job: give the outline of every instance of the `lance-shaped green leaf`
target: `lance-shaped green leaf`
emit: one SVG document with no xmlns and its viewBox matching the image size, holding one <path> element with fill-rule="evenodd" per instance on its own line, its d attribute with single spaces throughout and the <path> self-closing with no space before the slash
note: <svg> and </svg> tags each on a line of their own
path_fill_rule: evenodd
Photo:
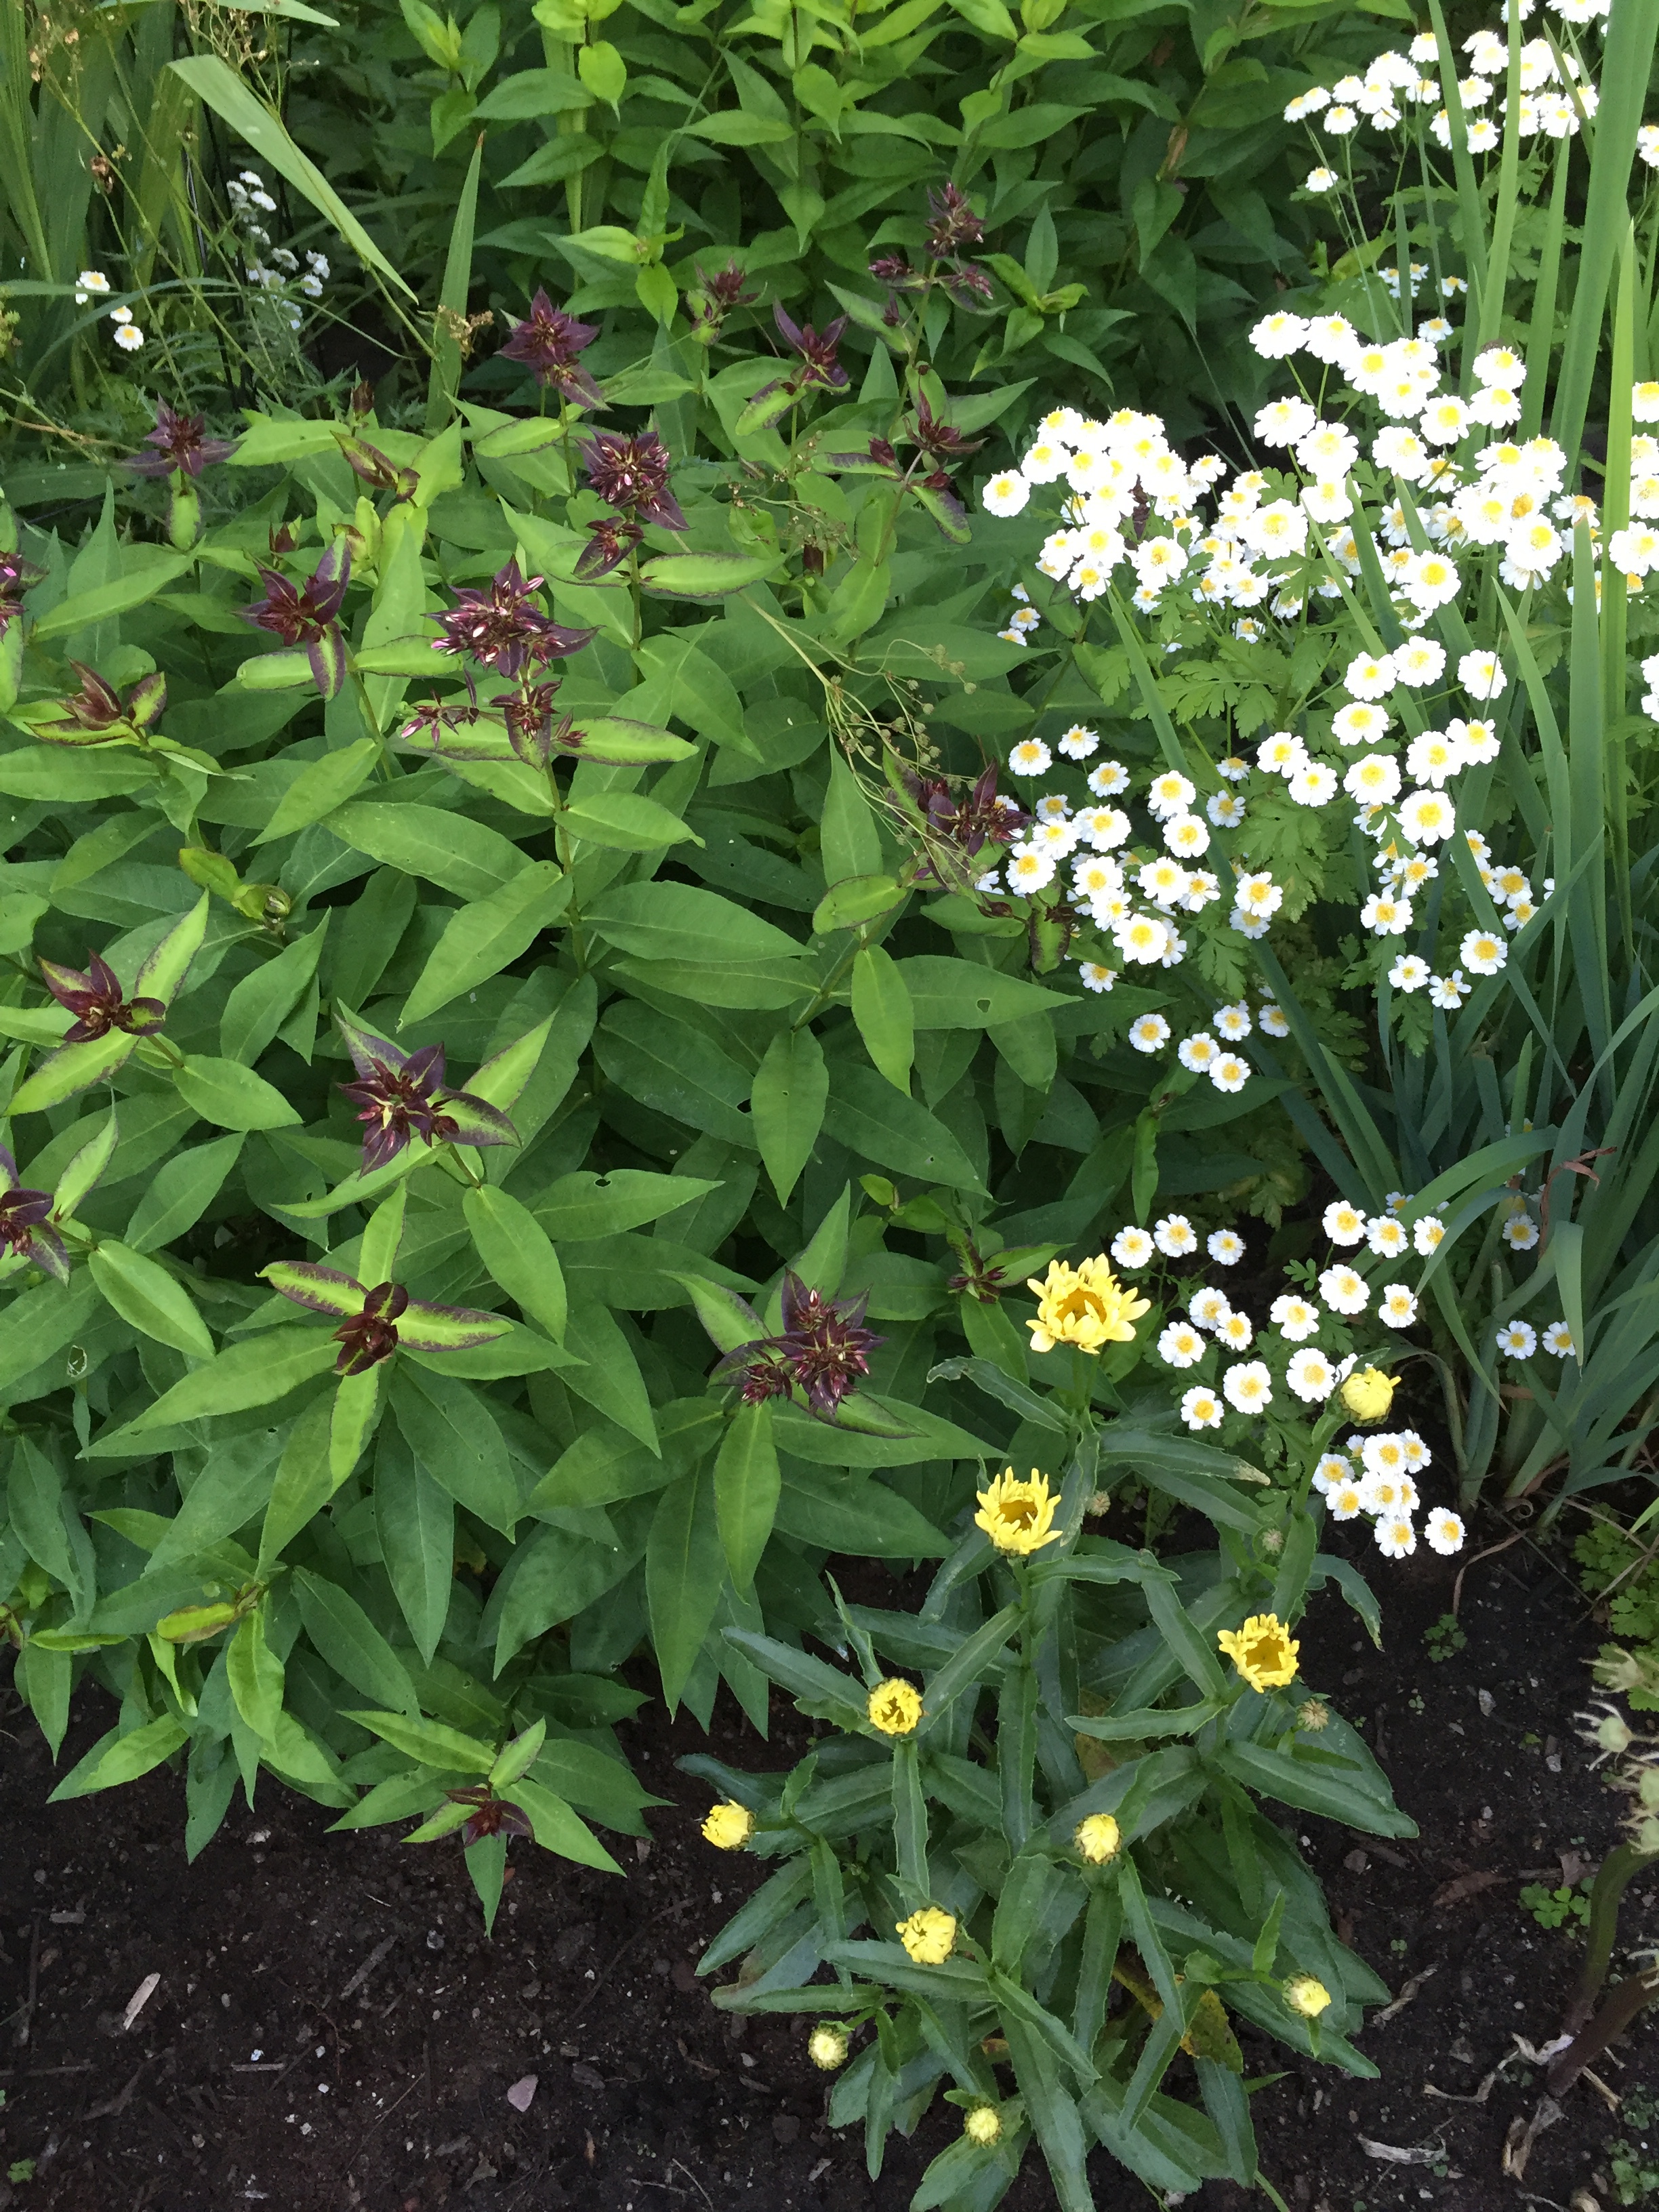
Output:
<svg viewBox="0 0 1659 2212">
<path fill-rule="evenodd" d="M 115 1729 L 97 1741 L 52 1793 L 48 1802 L 59 1802 L 118 1786 L 142 1777 L 166 1759 L 186 1741 L 190 1731 L 185 1723 L 173 1715 L 165 1715 L 124 1735 Z"/>
<path fill-rule="evenodd" d="M 572 1862 L 620 1875 L 623 1871 L 585 1823 L 562 1798 L 526 1776 L 514 1782 L 504 1794 L 526 1814 L 531 1822 L 536 1842 Z"/>
<path fill-rule="evenodd" d="M 272 1402 L 334 1364 L 335 1348 L 331 1341 L 314 1330 L 295 1327 L 268 1331 L 223 1348 L 213 1360 L 173 1385 L 127 1426 L 129 1432 L 141 1432 L 210 1416 L 242 1411 Z"/>
<path fill-rule="evenodd" d="M 444 1723 L 391 1711 L 344 1711 L 341 1717 L 356 1722 L 407 1756 L 436 1770 L 488 1775 L 496 1759 L 495 1747 Z"/>
<path fill-rule="evenodd" d="M 771 1405 L 764 1402 L 738 1407 L 722 1440 L 714 1468 L 714 1496 L 720 1534 L 732 1584 L 739 1591 L 748 1590 L 774 1527 L 782 1484 L 773 1432 Z"/>
<path fill-rule="evenodd" d="M 196 905 L 167 932 L 140 965 L 132 994 L 134 999 L 153 998 L 169 1006 L 204 939 L 211 896 L 205 891 Z"/>
<path fill-rule="evenodd" d="M 214 1342 L 186 1290 L 161 1264 L 114 1239 L 106 1239 L 92 1253 L 89 1263 L 93 1277 L 106 1300 L 123 1319 L 146 1335 L 203 1361 L 213 1358 Z"/>
<path fill-rule="evenodd" d="M 548 1729 L 545 1719 L 538 1721 L 505 1747 L 491 1768 L 488 1779 L 492 1790 L 503 1793 L 528 1772 L 540 1753 Z"/>
<path fill-rule="evenodd" d="M 263 1741 L 273 1741 L 283 1710 L 285 1686 L 285 1671 L 283 1661 L 270 1650 L 266 1636 L 263 1607 L 245 1617 L 226 1653 L 227 1675 L 235 1708 L 246 1725 Z"/>
<path fill-rule="evenodd" d="M 136 1036 L 116 1029 L 103 1036 L 66 1045 L 53 1052 L 13 1093 L 9 1109 L 13 1115 L 43 1111 L 86 1089 L 106 1080 L 131 1057 L 139 1041 Z"/>
<path fill-rule="evenodd" d="M 520 1201 L 497 1186 L 487 1185 L 467 1191 L 462 1206 L 477 1250 L 495 1282 L 513 1297 L 524 1313 L 557 1342 L 564 1340 L 568 1307 L 564 1278 L 554 1245 L 538 1220 Z"/>
<path fill-rule="evenodd" d="M 113 1108 L 94 1126 L 85 1143 L 72 1155 L 58 1178 L 53 1194 L 53 1213 L 58 1219 L 68 1219 L 99 1182 L 113 1156 L 119 1133 L 117 1111 Z"/>
</svg>

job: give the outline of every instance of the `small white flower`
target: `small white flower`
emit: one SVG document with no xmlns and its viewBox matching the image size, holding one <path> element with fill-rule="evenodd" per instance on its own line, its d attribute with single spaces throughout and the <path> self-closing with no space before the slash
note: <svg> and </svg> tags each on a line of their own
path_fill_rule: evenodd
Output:
<svg viewBox="0 0 1659 2212">
<path fill-rule="evenodd" d="M 1190 1303 L 1189 1314 L 1195 1325 L 1212 1331 L 1233 1310 L 1225 1293 L 1218 1286 L 1208 1285 L 1201 1288 L 1194 1294 Z"/>
<path fill-rule="evenodd" d="M 1056 863 L 1047 853 L 1028 848 L 1016 848 L 1012 850 L 1006 864 L 1006 874 L 1009 889 L 1018 895 L 1030 896 L 1045 888 L 1054 880 Z"/>
<path fill-rule="evenodd" d="M 1048 747 L 1036 738 L 1027 738 L 1015 744 L 1011 750 L 1008 765 L 1012 774 L 1023 779 L 1046 774 L 1052 765 L 1052 757 Z"/>
<path fill-rule="evenodd" d="M 1180 1214 L 1170 1214 L 1161 1218 L 1153 1225 L 1153 1238 L 1158 1250 L 1169 1257 L 1182 1257 L 1194 1252 L 1198 1247 L 1198 1238 L 1188 1218 Z"/>
<path fill-rule="evenodd" d="M 1413 1248 L 1421 1256 L 1429 1257 L 1437 1249 L 1446 1233 L 1445 1224 L 1437 1215 L 1431 1214 L 1419 1219 L 1413 1226 Z"/>
<path fill-rule="evenodd" d="M 1323 1319 L 1319 1309 L 1296 1294 L 1282 1294 L 1273 1301 L 1270 1312 L 1270 1319 L 1287 1340 L 1300 1343 L 1316 1334 Z"/>
<path fill-rule="evenodd" d="M 1130 780 L 1127 770 L 1121 763 L 1109 760 L 1098 763 L 1087 777 L 1088 788 L 1097 797 L 1103 799 L 1117 795 L 1128 788 Z"/>
<path fill-rule="evenodd" d="M 114 343 L 125 351 L 134 354 L 144 345 L 144 335 L 142 329 L 135 323 L 124 320 L 113 331 Z"/>
<path fill-rule="evenodd" d="M 1502 1239 L 1510 1249 L 1517 1252 L 1529 1250 L 1536 1247 L 1540 1241 L 1540 1231 L 1537 1224 L 1526 1214 L 1517 1214 L 1504 1221 L 1501 1231 Z"/>
<path fill-rule="evenodd" d="M 1355 699 L 1371 701 L 1385 697 L 1395 686 L 1397 678 L 1392 655 L 1385 653 L 1379 655 L 1364 653 L 1351 661 L 1342 678 L 1343 686 Z"/>
<path fill-rule="evenodd" d="M 1412 1555 L 1417 1547 L 1417 1539 L 1413 1522 L 1408 1515 L 1400 1514 L 1379 1518 L 1375 1524 L 1376 1542 L 1387 1558 L 1398 1559 Z"/>
<path fill-rule="evenodd" d="M 1287 1384 L 1298 1398 L 1310 1404 L 1327 1398 L 1337 1382 L 1336 1370 L 1323 1353 L 1316 1348 L 1306 1347 L 1293 1353 L 1288 1364 L 1286 1374 Z"/>
<path fill-rule="evenodd" d="M 1111 1255 L 1121 1268 L 1139 1271 L 1151 1261 L 1155 1249 L 1152 1238 L 1146 1230 L 1133 1226 L 1126 1226 L 1119 1231 L 1113 1240 L 1110 1248 Z"/>
<path fill-rule="evenodd" d="M 1429 986 L 1431 1004 L 1440 1012 L 1455 1012 L 1460 1007 L 1472 989 L 1460 969 L 1455 969 L 1448 976 L 1432 975 Z"/>
<path fill-rule="evenodd" d="M 1206 1073 L 1220 1050 L 1213 1038 L 1206 1033 L 1200 1032 L 1182 1042 L 1177 1049 L 1177 1056 L 1182 1066 L 1194 1073 Z"/>
<path fill-rule="evenodd" d="M 1390 1328 L 1401 1329 L 1413 1326 L 1418 1317 L 1418 1300 L 1408 1286 L 1397 1284 L 1384 1285 L 1380 1297 L 1378 1309 L 1379 1318 Z"/>
<path fill-rule="evenodd" d="M 1395 988 L 1410 994 L 1422 988 L 1430 981 L 1431 973 L 1426 962 L 1417 955 L 1403 955 L 1395 960 L 1389 971 L 1389 981 Z"/>
<path fill-rule="evenodd" d="M 1123 959 L 1143 966 L 1162 963 L 1170 949 L 1171 934 L 1168 925 L 1158 917 L 1143 915 L 1132 915 L 1114 927 L 1113 940 Z M 1169 1032 L 1166 1024 L 1158 1042 L 1166 1041 Z M 1156 1047 L 1141 1043 L 1140 1049 L 1150 1050 Z M 1139 1042 L 1132 1030 L 1131 1042 Z"/>
<path fill-rule="evenodd" d="M 1228 1369 L 1223 1377 L 1222 1388 L 1228 1402 L 1242 1413 L 1253 1413 L 1261 1411 L 1272 1401 L 1271 1375 L 1265 1363 L 1257 1360 L 1236 1364 Z"/>
<path fill-rule="evenodd" d="M 1001 472 L 990 479 L 981 491 L 981 504 L 992 515 L 1005 518 L 1017 515 L 1024 508 L 1030 498 L 1030 484 L 1025 476 L 1017 471 Z"/>
<path fill-rule="evenodd" d="M 1097 750 L 1100 741 L 1098 733 L 1081 725 L 1074 725 L 1063 733 L 1057 742 L 1057 750 L 1070 759 L 1080 761 L 1088 758 Z"/>
<path fill-rule="evenodd" d="M 1249 1063 L 1235 1054 L 1222 1052 L 1212 1064 L 1208 1071 L 1212 1084 L 1223 1093 L 1236 1094 L 1243 1090 L 1249 1081 L 1251 1072 Z"/>
<path fill-rule="evenodd" d="M 1161 1049 L 1171 1034 L 1169 1023 L 1162 1015 L 1152 1013 L 1139 1017 L 1130 1027 L 1127 1039 L 1133 1048 L 1144 1054 L 1151 1054 Z"/>
<path fill-rule="evenodd" d="M 1258 1021 L 1264 1033 L 1275 1038 L 1285 1038 L 1291 1034 L 1289 1020 L 1280 1007 L 1271 1002 L 1266 1002 L 1258 1010 Z"/>
<path fill-rule="evenodd" d="M 1397 1257 L 1408 1249 L 1409 1238 L 1403 1225 L 1390 1212 L 1371 1218 L 1367 1225 L 1366 1241 L 1370 1249 L 1380 1257 Z"/>
<path fill-rule="evenodd" d="M 1249 343 L 1262 358 L 1279 359 L 1285 358 L 1297 350 L 1306 337 L 1308 326 L 1304 319 L 1284 311 L 1278 311 L 1267 316 L 1255 325 L 1249 334 Z"/>
<path fill-rule="evenodd" d="M 1106 993 L 1112 989 L 1115 981 L 1116 971 L 1101 963 L 1085 961 L 1079 964 L 1080 979 L 1085 988 L 1094 993 Z"/>
<path fill-rule="evenodd" d="M 1370 1301 L 1370 1289 L 1363 1276 L 1352 1267 L 1339 1264 L 1321 1272 L 1318 1280 L 1321 1295 L 1329 1310 L 1340 1315 L 1353 1316 L 1364 1310 Z"/>
<path fill-rule="evenodd" d="M 1189 1322 L 1175 1322 L 1165 1327 L 1158 1338 L 1156 1348 L 1159 1358 L 1167 1364 L 1178 1369 L 1190 1368 L 1203 1357 L 1206 1348 L 1204 1338 Z"/>
<path fill-rule="evenodd" d="M 1207 1387 L 1199 1386 L 1184 1391 L 1180 1401 L 1181 1419 L 1189 1430 L 1195 1431 L 1217 1428 L 1222 1422 L 1224 1410 L 1221 1399 Z"/>
<path fill-rule="evenodd" d="M 1530 1359 L 1537 1350 L 1538 1341 L 1536 1333 L 1529 1324 L 1518 1319 L 1512 1320 L 1498 1328 L 1496 1334 L 1496 1347 L 1502 1355 L 1519 1360 Z"/>
<path fill-rule="evenodd" d="M 1474 930 L 1465 935 L 1460 945 L 1460 957 L 1475 974 L 1494 975 L 1507 963 L 1508 949 L 1501 937 L 1485 930 Z"/>
<path fill-rule="evenodd" d="M 1332 1518 L 1337 1521 L 1349 1521 L 1358 1517 L 1363 1510 L 1363 1492 L 1358 1484 L 1351 1480 L 1334 1481 L 1326 1492 L 1327 1505 Z"/>
<path fill-rule="evenodd" d="M 1238 826 L 1246 817 L 1246 802 L 1237 793 L 1223 792 L 1212 795 L 1206 802 L 1206 812 L 1212 823 L 1218 827 L 1230 829 Z"/>
<path fill-rule="evenodd" d="M 1466 1534 L 1464 1523 L 1456 1514 L 1445 1508 L 1436 1508 L 1427 1515 L 1425 1528 L 1425 1536 L 1431 1550 L 1442 1556 L 1454 1556 L 1462 1547 Z"/>
<path fill-rule="evenodd" d="M 1498 654 L 1489 651 L 1470 651 L 1460 659 L 1457 669 L 1457 680 L 1461 687 L 1474 699 L 1484 702 L 1499 697 L 1507 687 L 1508 678 Z"/>
<path fill-rule="evenodd" d="M 1576 1356 L 1576 1346 L 1569 1324 L 1563 1318 L 1547 1326 L 1542 1333 L 1542 1348 L 1555 1357 L 1563 1359 Z"/>
<path fill-rule="evenodd" d="M 104 271 L 88 269 L 82 270 L 76 280 L 76 288 L 74 295 L 75 305 L 86 305 L 92 295 L 107 295 L 112 289 L 110 279 Z"/>
<path fill-rule="evenodd" d="M 1392 725 L 1390 717 L 1382 707 L 1370 701 L 1359 701 L 1349 703 L 1338 711 L 1333 720 L 1333 733 L 1344 746 L 1376 743 L 1383 738 Z"/>
<path fill-rule="evenodd" d="M 1231 1230 L 1221 1230 L 1212 1233 L 1206 1241 L 1208 1255 L 1219 1265 L 1226 1267 L 1236 1266 L 1244 1258 L 1246 1249 L 1243 1238 Z"/>
<path fill-rule="evenodd" d="M 1244 1314 L 1230 1310 L 1215 1322 L 1213 1331 L 1218 1343 L 1233 1351 L 1243 1351 L 1249 1348 L 1253 1340 L 1255 1333 L 1253 1325 Z"/>
<path fill-rule="evenodd" d="M 1327 166 L 1321 164 L 1310 170 L 1304 179 L 1304 188 L 1311 193 L 1321 194 L 1328 193 L 1337 186 L 1340 180 L 1337 173 Z M 1656 151 L 1656 162 L 1659 164 L 1659 151 Z"/>
<path fill-rule="evenodd" d="M 1364 1240 L 1367 1229 L 1367 1218 L 1363 1210 L 1339 1199 L 1328 1206 L 1322 1217 L 1322 1225 L 1325 1234 L 1333 1243 L 1343 1246 L 1356 1246 Z"/>
</svg>

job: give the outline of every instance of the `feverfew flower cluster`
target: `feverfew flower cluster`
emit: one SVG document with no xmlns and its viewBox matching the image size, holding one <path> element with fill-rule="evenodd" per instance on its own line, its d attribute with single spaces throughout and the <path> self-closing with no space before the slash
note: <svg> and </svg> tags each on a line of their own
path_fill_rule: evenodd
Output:
<svg viewBox="0 0 1659 2212">
<path fill-rule="evenodd" d="M 276 204 L 259 174 L 250 169 L 240 173 L 227 186 L 233 218 L 240 234 L 248 284 L 277 297 L 289 328 L 298 331 L 304 317 L 295 292 L 311 301 L 319 299 L 331 271 L 326 255 L 309 250 L 302 258 L 286 247 L 274 246 L 260 217 L 276 213 Z"/>
<path fill-rule="evenodd" d="M 1320 1460 L 1312 1478 L 1334 1521 L 1351 1521 L 1364 1516 L 1371 1519 L 1375 1540 L 1385 1557 L 1400 1559 L 1415 1553 L 1418 1542 L 1417 1515 L 1422 1505 L 1417 1479 L 1431 1464 L 1431 1451 L 1415 1431 L 1350 1434 L 1341 1449 L 1328 1451 Z M 1431 1549 L 1441 1556 L 1451 1556 L 1462 1549 L 1467 1531 L 1461 1516 L 1446 1508 L 1435 1508 L 1427 1512 L 1422 1533 Z"/>
<path fill-rule="evenodd" d="M 1442 149 L 1458 143 L 1474 155 L 1494 152 L 1503 143 L 1500 119 L 1509 116 L 1507 39 L 1498 31 L 1483 28 L 1462 41 L 1469 72 L 1456 81 L 1456 108 L 1440 82 L 1441 52 L 1432 33 L 1421 33 L 1403 50 L 1380 52 L 1363 75 L 1348 75 L 1329 86 L 1316 85 L 1292 99 L 1284 110 L 1285 121 L 1307 123 L 1320 155 L 1340 155 L 1347 167 L 1357 133 L 1411 130 L 1420 143 L 1424 129 Z M 1519 96 L 1514 118 L 1517 138 L 1570 139 L 1596 113 L 1598 94 L 1573 44 L 1553 35 L 1530 38 L 1517 46 Z M 1565 27 L 1604 23 L 1612 0 L 1547 0 L 1550 9 Z M 1309 191 L 1326 193 L 1342 180 L 1322 157 L 1304 182 Z M 1428 271 L 1412 270 L 1413 293 Z M 1533 13 L 1531 0 L 1522 0 L 1521 19 Z"/>
<path fill-rule="evenodd" d="M 113 326 L 112 333 L 115 344 L 124 351 L 132 355 L 142 349 L 145 342 L 144 332 L 134 319 L 131 309 L 124 305 L 113 307 L 107 311 L 107 319 Z M 101 270 L 88 269 L 78 272 L 74 295 L 75 305 L 85 306 L 93 299 L 108 295 L 112 289 L 108 276 Z"/>
</svg>

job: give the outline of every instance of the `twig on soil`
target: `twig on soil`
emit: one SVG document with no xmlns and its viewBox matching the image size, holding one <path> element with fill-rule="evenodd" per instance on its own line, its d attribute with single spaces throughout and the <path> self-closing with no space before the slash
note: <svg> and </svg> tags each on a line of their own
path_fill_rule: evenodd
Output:
<svg viewBox="0 0 1659 2212">
<path fill-rule="evenodd" d="M 563 2024 L 567 2028 L 579 2019 L 607 1982 L 622 1960 L 650 1930 L 663 1916 L 659 1913 L 649 1917 L 633 1931 L 597 1974 L 592 1985 L 566 2017 Z"/>
<path fill-rule="evenodd" d="M 1368 2024 L 1371 2028 L 1385 2024 L 1413 2000 L 1423 1987 L 1438 1971 L 1437 1965 L 1431 1965 L 1409 1979 L 1395 1999 L 1388 2005 L 1372 2015 Z"/>
<path fill-rule="evenodd" d="M 15 2046 L 21 2048 L 29 2042 L 33 2015 L 37 1999 L 40 1942 L 40 1920 L 37 1916 L 33 1922 L 28 1972 L 27 1993 L 14 2037 Z"/>
<path fill-rule="evenodd" d="M 1498 1544 L 1487 1547 L 1468 1560 L 1460 1569 L 1454 1583 L 1450 1607 L 1451 1618 L 1456 1620 L 1464 1578 L 1470 1567 L 1484 1559 L 1505 1551 L 1522 1540 L 1528 1532 L 1522 1528 Z"/>
<path fill-rule="evenodd" d="M 410 2081 L 401 2096 L 385 2110 L 371 2124 L 362 2139 L 358 2147 L 360 2150 L 368 2139 L 392 2112 L 398 2110 L 419 2085 L 419 2075 Z"/>
<path fill-rule="evenodd" d="M 107 2117 L 116 2117 L 125 2112 L 131 2103 L 135 2091 L 148 2061 L 144 2061 L 134 2071 L 123 2087 L 115 2096 L 92 2108 L 83 2116 L 85 2121 Z"/>
<path fill-rule="evenodd" d="M 342 2003 L 360 1988 L 396 1945 L 398 1936 L 394 1933 L 379 1944 L 363 1964 L 339 1991 L 337 1998 L 330 2002 Z"/>
<path fill-rule="evenodd" d="M 1503 2173 L 1518 2180 L 1522 2179 L 1537 2136 L 1564 2117 L 1563 2109 L 1552 2096 L 1545 2095 L 1529 2122 L 1524 2122 L 1517 2116 L 1511 2123 L 1503 2147 L 1501 2166 Z"/>
<path fill-rule="evenodd" d="M 159 1986 L 161 1975 L 154 1971 L 142 1981 L 129 2001 L 123 2015 L 122 2025 L 124 2031 L 130 2031 Z"/>
</svg>

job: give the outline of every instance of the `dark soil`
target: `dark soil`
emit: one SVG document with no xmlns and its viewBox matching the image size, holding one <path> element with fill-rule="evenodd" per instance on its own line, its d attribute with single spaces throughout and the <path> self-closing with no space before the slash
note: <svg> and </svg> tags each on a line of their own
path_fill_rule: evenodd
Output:
<svg viewBox="0 0 1659 2212">
<path fill-rule="evenodd" d="M 708 1793 L 672 1766 L 705 1741 L 693 1722 L 644 1718 L 630 1741 L 644 1778 L 676 1805 L 651 1814 L 653 1844 L 618 1839 L 627 1883 L 525 1852 L 487 1943 L 456 1845 L 405 1848 L 389 1830 L 324 1838 L 329 1814 L 266 1780 L 253 1813 L 240 1805 L 192 1869 L 184 1862 L 181 1791 L 164 1771 L 127 1790 L 55 1808 L 42 1740 L 10 1697 L 0 1735 L 0 2168 L 32 2159 L 34 2176 L 0 2188 L 16 2212 L 205 2212 L 263 2202 L 276 2211 L 689 2212 L 749 2202 L 768 2212 L 898 2212 L 957 2119 L 941 2105 L 872 2183 L 859 2139 L 831 2136 L 799 2025 L 718 2015 L 690 1969 L 758 1869 L 709 1850 L 696 1832 Z M 1601 1788 L 1573 1730 L 1595 1640 L 1573 1586 L 1525 1542 L 1469 1567 L 1461 1613 L 1467 1647 L 1434 1661 L 1424 1633 L 1449 1608 L 1455 1565 L 1428 1555 L 1375 1571 L 1386 1605 L 1386 1650 L 1375 1653 L 1349 1614 L 1324 1598 L 1303 1627 L 1303 1674 L 1365 1725 L 1422 1837 L 1395 1847 L 1309 1820 L 1304 1829 L 1347 1936 L 1408 2002 L 1361 2036 L 1382 2076 L 1366 2084 L 1297 2060 L 1255 2102 L 1265 2169 L 1295 2212 L 1387 2212 L 1430 2203 L 1458 2212 L 1568 2202 L 1583 2187 L 1612 2212 L 1603 2148 L 1620 2126 L 1594 2088 L 1581 2082 L 1517 2180 L 1501 2171 L 1505 2136 L 1537 2110 L 1542 2082 L 1515 2042 L 1553 2038 L 1579 1944 L 1571 1930 L 1543 1931 L 1516 1902 L 1522 1882 L 1592 1866 L 1613 1840 L 1618 1802 Z M 770 1750 L 725 1707 L 714 1747 L 741 1764 L 774 1765 L 794 1751 L 800 1724 L 782 1716 Z M 1601 2070 L 1614 2092 L 1659 2078 L 1659 2023 L 1650 2020 Z M 1659 1938 L 1654 1886 L 1627 1905 L 1625 1949 Z M 1038 2212 L 1054 2200 L 1033 2161 L 1007 2201 L 1011 2212 Z M 1101 2159 L 1101 2204 L 1141 2203 L 1144 2192 Z M 1215 2211 L 1266 2200 L 1216 2184 L 1192 2203 Z M 76 1716 L 64 1768 L 107 1723 L 91 1709 Z M 1246 2041 L 1252 2074 L 1286 2066 L 1284 2052 Z M 121 2015 L 149 1975 L 161 1978 L 130 2032 Z M 533 2074 L 535 2097 L 520 2115 L 506 2092 Z"/>
</svg>

